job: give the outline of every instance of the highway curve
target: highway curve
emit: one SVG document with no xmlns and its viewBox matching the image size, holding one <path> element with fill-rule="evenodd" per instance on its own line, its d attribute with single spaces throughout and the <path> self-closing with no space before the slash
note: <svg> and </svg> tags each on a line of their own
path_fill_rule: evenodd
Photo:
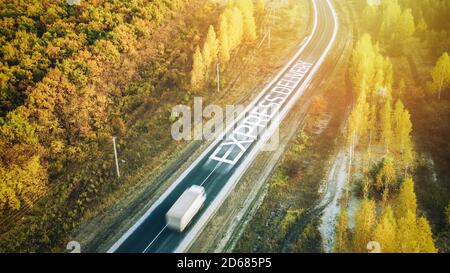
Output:
<svg viewBox="0 0 450 273">
<path fill-rule="evenodd" d="M 311 35 L 291 60 L 246 109 L 238 118 L 235 124 L 229 128 L 211 144 L 132 227 L 110 248 L 107 252 L 134 253 L 167 252 L 183 252 L 190 246 L 210 218 L 217 210 L 258 153 L 265 140 L 270 137 L 276 128 L 278 120 L 282 120 L 307 88 L 311 80 L 329 52 L 335 40 L 338 28 L 337 16 L 330 0 L 312 0 L 314 9 L 314 25 Z M 203 207 L 183 233 L 178 233 L 167 228 L 165 221 L 165 214 L 182 193 L 193 184 L 202 185 L 206 190 L 207 198 Z"/>
</svg>

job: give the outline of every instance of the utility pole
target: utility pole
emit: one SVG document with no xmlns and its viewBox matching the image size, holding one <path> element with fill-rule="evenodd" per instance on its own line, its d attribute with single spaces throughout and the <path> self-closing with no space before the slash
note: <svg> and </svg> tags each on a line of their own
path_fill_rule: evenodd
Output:
<svg viewBox="0 0 450 273">
<path fill-rule="evenodd" d="M 113 139 L 113 146 L 114 150 L 115 162 L 117 174 L 117 178 L 118 176 L 120 179 L 120 174 L 118 160 L 117 153 L 116 144 L 116 140 L 115 142 L 116 137 L 113 136 L 112 141 Z"/>
<path fill-rule="evenodd" d="M 217 92 L 220 92 L 220 65 L 218 61 L 216 67 L 217 72 L 216 70 L 217 74 Z"/>
</svg>

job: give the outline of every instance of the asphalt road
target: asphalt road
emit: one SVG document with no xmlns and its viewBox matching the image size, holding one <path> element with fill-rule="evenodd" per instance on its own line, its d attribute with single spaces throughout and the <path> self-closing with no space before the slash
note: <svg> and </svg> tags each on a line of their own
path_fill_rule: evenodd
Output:
<svg viewBox="0 0 450 273">
<path fill-rule="evenodd" d="M 247 108 L 245 112 L 239 117 L 235 125 L 209 146 L 203 153 L 172 185 L 142 217 L 110 248 L 108 252 L 132 253 L 169 252 L 184 252 L 221 204 L 258 152 L 265 139 L 272 134 L 277 123 L 276 118 L 282 119 L 307 88 L 310 81 L 328 53 L 335 39 L 338 22 L 332 4 L 327 0 L 312 0 L 315 12 L 313 29 L 311 34 L 298 52 L 275 78 Z M 193 184 L 205 186 L 206 194 L 206 200 L 203 207 L 183 233 L 170 230 L 166 225 L 165 214 L 184 191 Z"/>
</svg>

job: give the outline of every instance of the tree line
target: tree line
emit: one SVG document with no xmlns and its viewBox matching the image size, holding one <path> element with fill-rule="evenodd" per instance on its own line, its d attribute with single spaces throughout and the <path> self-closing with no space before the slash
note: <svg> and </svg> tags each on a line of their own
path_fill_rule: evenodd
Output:
<svg viewBox="0 0 450 273">
<path fill-rule="evenodd" d="M 418 28 L 418 31 L 425 31 L 427 27 L 423 26 L 421 28 L 416 26 L 415 20 L 411 8 L 403 8 L 397 0 L 381 1 L 381 5 L 366 5 L 363 11 L 363 24 L 366 28 L 365 31 L 373 33 L 374 39 L 379 41 L 385 45 L 389 46 L 391 52 L 400 53 Z M 418 22 L 424 24 L 423 19 Z"/>
<path fill-rule="evenodd" d="M 337 220 L 334 251 L 339 252 L 368 252 L 367 246 L 369 242 L 376 241 L 380 246 L 383 253 L 410 253 L 425 252 L 423 253 L 437 252 L 432 236 L 432 232 L 429 224 L 425 216 L 417 217 L 417 204 L 413 180 L 407 177 L 402 184 L 398 195 L 392 203 L 384 206 L 378 214 L 377 211 L 377 203 L 372 199 L 363 199 L 359 205 L 358 209 L 355 214 L 355 226 L 352 234 L 349 230 L 349 218 L 346 206 L 342 208 L 341 212 Z"/>
<path fill-rule="evenodd" d="M 394 56 L 398 56 L 404 53 L 405 49 L 411 44 L 414 37 L 424 40 L 427 44 L 432 56 L 437 55 L 437 60 L 434 68 L 430 74 L 431 79 L 427 84 L 426 92 L 440 99 L 442 92 L 448 90 L 450 86 L 450 61 L 447 50 L 450 46 L 450 39 L 448 33 L 450 26 L 448 20 L 450 13 L 450 4 L 448 1 L 432 0 L 421 1 L 403 0 L 382 0 L 379 5 L 372 5 L 366 4 L 362 10 L 362 26 L 365 31 L 372 34 L 374 39 L 386 46 L 387 52 Z"/>
<path fill-rule="evenodd" d="M 349 176 L 351 173 L 356 149 L 360 151 L 360 163 L 363 176 L 359 181 L 362 194 L 362 199 L 354 215 L 355 227 L 350 231 L 348 209 L 349 190 L 352 186 L 348 183 L 345 197 L 342 203 L 341 213 L 337 219 L 334 250 L 338 252 L 367 252 L 367 244 L 372 241 L 380 243 L 383 252 L 437 252 L 432 236 L 430 225 L 424 216 L 418 216 L 415 191 L 411 171 L 414 165 L 414 155 L 413 142 L 411 138 L 412 126 L 409 113 L 401 100 L 397 98 L 394 104 L 393 87 L 393 71 L 390 59 L 382 55 L 378 45 L 372 41 L 372 37 L 368 34 L 364 34 L 357 42 L 352 54 L 350 72 L 356 97 L 356 101 L 348 121 L 347 130 L 347 141 L 349 145 Z"/>
<path fill-rule="evenodd" d="M 257 31 L 256 27 L 255 16 L 263 14 L 265 7 L 265 2 L 260 0 L 254 4 L 252 0 L 233 0 L 228 2 L 226 7 L 219 17 L 218 28 L 218 36 L 213 25 L 209 26 L 207 35 L 202 47 L 197 46 L 192 58 L 191 85 L 193 89 L 201 89 L 205 84 L 217 80 L 214 73 L 218 61 L 222 68 L 229 62 L 232 51 L 244 42 L 253 42 L 257 37 Z"/>
<path fill-rule="evenodd" d="M 33 1 L 0 1 L 0 151 L 0 212 L 8 209 L 17 210 L 25 204 L 32 205 L 35 199 L 46 192 L 49 176 L 56 177 L 64 171 L 69 162 L 81 159 L 100 148 L 90 144 L 101 141 L 108 135 L 113 134 L 117 124 L 123 126 L 123 121 L 117 120 L 117 113 L 113 113 L 113 102 L 122 92 L 120 85 L 110 87 L 115 78 L 105 78 L 112 71 L 118 71 L 122 65 L 120 55 L 132 56 L 136 51 L 136 47 L 138 39 L 148 39 L 155 28 L 162 24 L 163 20 L 184 4 L 184 0 L 170 1 L 153 1 L 149 3 L 141 0 L 104 2 L 100 3 L 86 1 L 80 6 L 68 6 L 65 1 Z"/>
<path fill-rule="evenodd" d="M 440 120 L 446 116 L 450 74 L 450 61 L 448 55 L 450 44 L 449 28 L 450 30 L 450 1 L 426 0 L 422 1 L 404 0 L 393 1 L 381 0 L 379 5 L 371 5 L 364 1 L 358 1 L 361 23 L 359 27 L 362 31 L 368 32 L 379 41 L 384 54 L 395 58 L 396 76 L 400 79 L 393 91 L 393 97 L 402 99 L 409 107 L 417 128 L 416 137 L 420 141 L 421 151 L 426 146 L 426 154 L 421 155 L 416 161 L 418 167 L 414 172 L 417 176 L 417 184 L 416 188 L 420 193 L 421 207 L 425 209 L 433 224 L 434 237 L 440 250 L 444 252 L 448 251 L 448 229 L 449 221 L 445 209 L 450 207 L 445 181 L 448 162 L 445 152 L 441 151 L 440 139 L 445 143 L 447 127 Z M 429 172 L 436 172 L 437 177 L 422 177 L 422 170 Z M 394 22 L 392 28 L 383 28 L 382 23 L 386 25 L 388 21 Z M 400 34 L 392 33 L 390 39 L 385 39 L 389 34 L 389 29 Z M 389 170 L 391 164 L 387 160 L 385 170 Z M 404 70 L 404 65 L 409 65 L 410 69 Z M 400 16 L 407 13 L 411 15 L 405 16 Z M 405 28 L 405 24 L 411 27 Z M 379 163 L 379 169 L 383 164 Z"/>
</svg>

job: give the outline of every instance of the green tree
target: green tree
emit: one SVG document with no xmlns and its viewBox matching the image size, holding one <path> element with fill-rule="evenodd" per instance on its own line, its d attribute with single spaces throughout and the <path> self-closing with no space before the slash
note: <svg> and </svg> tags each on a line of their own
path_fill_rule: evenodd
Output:
<svg viewBox="0 0 450 273">
<path fill-rule="evenodd" d="M 446 221 L 446 223 L 450 225 L 450 199 L 449 201 L 445 211 Z"/>
<path fill-rule="evenodd" d="M 423 217 L 420 217 L 417 221 L 416 212 L 417 208 L 416 197 L 414 192 L 412 179 L 407 178 L 402 186 L 397 202 L 396 213 L 398 219 L 398 236 L 399 252 L 414 253 L 422 252 L 423 253 L 432 253 L 437 252 L 432 236 L 431 229 L 427 220 Z"/>
<path fill-rule="evenodd" d="M 303 213 L 303 209 L 289 209 L 286 214 L 280 225 L 282 233 L 285 234 L 289 231 L 289 230 L 297 221 L 302 214 Z"/>
<path fill-rule="evenodd" d="M 304 229 L 298 239 L 295 245 L 294 251 L 296 252 L 305 253 L 319 253 L 323 252 L 322 250 L 321 239 L 321 235 L 314 223 L 309 223 Z"/>
<path fill-rule="evenodd" d="M 404 252 L 437 252 L 432 236 L 431 229 L 427 220 L 423 217 L 421 217 L 417 220 L 416 216 L 417 206 L 416 195 L 414 191 L 414 181 L 410 178 L 406 178 L 402 185 L 396 204 L 396 216 L 398 220 L 398 229 L 399 251 Z"/>
</svg>

